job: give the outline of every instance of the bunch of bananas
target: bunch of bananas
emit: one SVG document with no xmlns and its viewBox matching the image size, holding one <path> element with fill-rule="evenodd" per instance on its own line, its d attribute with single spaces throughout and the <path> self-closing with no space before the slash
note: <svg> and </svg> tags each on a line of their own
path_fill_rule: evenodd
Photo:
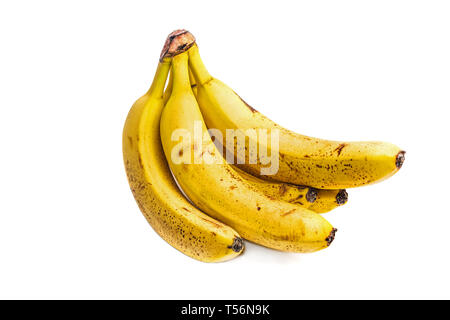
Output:
<svg viewBox="0 0 450 320">
<path fill-rule="evenodd" d="M 154 230 L 171 245 L 188 256 L 206 262 L 227 261 L 243 252 L 245 239 L 273 249 L 295 252 L 313 252 L 328 247 L 335 237 L 336 229 L 320 215 L 346 203 L 348 196 L 345 188 L 357 187 L 377 182 L 393 175 L 403 164 L 405 152 L 393 144 L 381 142 L 341 142 L 313 138 L 297 134 L 281 127 L 248 105 L 230 88 L 210 75 L 202 61 L 193 35 L 186 30 L 176 30 L 169 35 L 164 46 L 152 85 L 146 94 L 136 101 L 129 112 L 123 132 L 123 152 L 126 171 L 130 187 L 140 209 Z M 277 169 L 269 174 L 262 174 L 268 166 L 269 154 L 276 157 Z M 226 136 L 232 129 L 235 135 L 224 143 L 216 137 Z M 240 141 L 236 132 L 248 134 Z M 277 137 L 275 146 L 267 141 Z M 256 150 L 265 150 L 265 154 L 257 154 Z"/>
</svg>

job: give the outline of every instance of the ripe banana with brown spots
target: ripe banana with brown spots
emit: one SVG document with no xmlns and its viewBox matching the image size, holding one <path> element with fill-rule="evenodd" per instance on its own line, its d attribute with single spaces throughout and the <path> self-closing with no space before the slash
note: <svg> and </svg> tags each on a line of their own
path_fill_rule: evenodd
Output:
<svg viewBox="0 0 450 320">
<path fill-rule="evenodd" d="M 231 129 L 244 131 L 250 129 L 264 129 L 272 132 L 278 128 L 279 138 L 278 151 L 279 169 L 269 175 L 261 175 L 261 169 L 267 165 L 260 159 L 251 164 L 250 145 L 257 145 L 259 149 L 268 150 L 267 154 L 277 153 L 268 142 L 265 136 L 250 136 L 244 147 L 237 145 L 236 141 L 227 147 L 236 156 L 240 151 L 245 153 L 245 160 L 244 164 L 238 164 L 240 168 L 247 172 L 265 179 L 274 180 L 300 185 L 305 185 L 321 189 L 342 189 L 362 186 L 378 182 L 391 176 L 399 170 L 403 163 L 405 152 L 393 144 L 382 142 L 341 142 L 314 138 L 298 134 L 281 127 L 251 107 L 238 96 L 233 90 L 209 74 L 200 57 L 197 45 L 193 45 L 189 50 L 189 64 L 196 81 L 196 97 L 205 121 L 208 127 L 219 129 L 225 138 L 227 129 Z"/>
<path fill-rule="evenodd" d="M 317 213 L 326 213 L 346 203 L 348 199 L 348 195 L 345 189 L 330 190 L 324 189 L 320 189 L 304 186 L 300 186 L 282 182 L 264 180 L 254 176 L 238 168 L 238 166 L 232 165 L 233 168 L 242 178 L 269 197 L 275 199 L 295 204 L 311 210 Z M 197 87 L 194 75 L 189 68 L 189 78 L 192 90 L 195 97 L 197 94 Z M 171 73 L 167 94 L 171 92 L 173 78 Z M 223 146 L 219 144 L 215 145 L 223 152 Z"/>
<path fill-rule="evenodd" d="M 123 154 L 126 171 L 131 190 L 140 209 L 149 223 L 158 234 L 171 245 L 183 253 L 195 259 L 206 262 L 213 262 L 224 261 L 234 258 L 242 252 L 244 247 L 243 242 L 238 233 L 230 227 L 206 215 L 187 201 L 180 191 L 170 172 L 161 144 L 159 126 L 161 113 L 163 108 L 163 92 L 170 65 L 170 59 L 164 59 L 158 66 L 154 80 L 148 92 L 134 103 L 127 117 L 123 132 Z"/>
<path fill-rule="evenodd" d="M 208 132 L 189 82 L 188 63 L 188 53 L 182 53 L 175 56 L 172 61 L 173 85 L 171 95 L 167 102 L 162 114 L 160 125 L 162 145 L 171 170 L 182 190 L 196 206 L 209 215 L 223 222 L 237 230 L 244 238 L 264 246 L 284 251 L 303 252 L 312 252 L 325 248 L 333 241 L 336 230 L 321 216 L 313 212 L 290 203 L 272 199 L 268 197 L 241 178 L 224 159 L 214 144 Z M 194 138 L 200 133 L 200 141 Z"/>
</svg>

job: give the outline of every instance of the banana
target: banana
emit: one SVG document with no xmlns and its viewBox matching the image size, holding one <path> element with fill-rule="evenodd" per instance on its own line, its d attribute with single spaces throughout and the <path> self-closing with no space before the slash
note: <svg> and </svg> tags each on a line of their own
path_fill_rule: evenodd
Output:
<svg viewBox="0 0 450 320">
<path fill-rule="evenodd" d="M 311 188 L 312 187 L 300 186 L 281 182 L 264 180 L 254 176 L 240 169 L 236 166 L 232 165 L 233 169 L 245 180 L 256 188 L 270 198 L 296 204 L 305 208 L 307 208 L 317 213 L 325 213 L 330 211 L 337 207 L 346 203 L 348 198 L 348 195 L 345 189 L 331 190 Z M 189 78 L 192 90 L 195 97 L 197 94 L 197 87 L 195 79 L 191 69 L 189 69 Z M 171 92 L 173 78 L 171 73 L 169 88 Z M 216 142 L 216 146 L 223 151 L 223 146 Z"/>
<path fill-rule="evenodd" d="M 197 45 L 193 45 L 189 52 L 189 65 L 196 79 L 197 101 L 208 127 L 218 129 L 225 138 L 227 129 L 238 129 L 242 131 L 250 129 L 265 129 L 272 133 L 276 128 L 279 134 L 278 145 L 277 153 L 263 136 L 250 136 L 244 147 L 233 141 L 226 147 L 236 155 L 240 152 L 245 152 L 245 164 L 239 164 L 240 168 L 247 172 L 265 179 L 274 180 L 300 185 L 305 185 L 321 189 L 342 189 L 362 186 L 378 182 L 391 176 L 401 168 L 405 158 L 405 152 L 393 144 L 382 142 L 343 142 L 318 139 L 294 133 L 278 125 L 251 107 L 231 89 L 223 83 L 211 76 L 205 67 L 200 57 Z M 259 149 L 267 150 L 267 154 L 278 154 L 279 169 L 269 175 L 261 175 L 261 170 L 265 165 L 261 159 L 250 163 L 250 152 L 248 147 L 253 144 L 257 145 Z"/>
<path fill-rule="evenodd" d="M 224 159 L 214 144 L 208 132 L 189 82 L 188 65 L 188 53 L 182 53 L 173 57 L 172 63 L 173 81 L 172 93 L 163 111 L 160 122 L 161 142 L 171 170 L 181 188 L 190 200 L 199 208 L 209 215 L 236 229 L 246 239 L 264 246 L 284 251 L 303 252 L 312 252 L 328 247 L 334 238 L 336 230 L 320 215 L 292 204 L 271 199 L 251 186 L 236 173 Z"/>
<path fill-rule="evenodd" d="M 164 59 L 159 63 L 154 80 L 148 92 L 134 103 L 127 117 L 123 132 L 123 154 L 126 172 L 131 189 L 139 208 L 155 231 L 172 246 L 188 256 L 204 262 L 216 262 L 229 260 L 240 254 L 244 249 L 243 241 L 236 231 L 220 222 L 206 215 L 189 203 L 179 190 L 169 170 L 161 145 L 159 127 L 160 118 L 163 107 L 163 91 L 170 65 L 170 59 Z"/>
<path fill-rule="evenodd" d="M 340 205 L 344 204 L 348 199 L 336 201 L 338 193 L 343 195 L 342 190 L 323 190 L 274 181 L 268 181 L 254 176 L 240 169 L 236 166 L 232 165 L 233 169 L 247 182 L 270 198 L 292 203 L 309 209 L 317 213 L 324 213 L 330 211 Z M 169 82 L 164 93 L 164 104 L 166 103 L 172 91 L 173 74 L 171 71 Z M 191 71 L 189 69 L 189 77 L 194 97 L 196 94 L 196 88 L 195 79 Z M 218 148 L 223 148 L 223 146 L 217 145 Z M 312 206 L 313 202 L 316 205 Z"/>
</svg>

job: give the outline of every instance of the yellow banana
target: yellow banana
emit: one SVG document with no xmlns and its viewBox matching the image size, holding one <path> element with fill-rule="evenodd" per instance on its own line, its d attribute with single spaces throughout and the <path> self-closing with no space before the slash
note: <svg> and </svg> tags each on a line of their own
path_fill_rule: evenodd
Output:
<svg viewBox="0 0 450 320">
<path fill-rule="evenodd" d="M 283 251 L 306 252 L 312 252 L 325 248 L 333 241 L 336 230 L 320 215 L 292 204 L 271 199 L 251 186 L 234 171 L 221 155 L 209 135 L 190 85 L 188 70 L 188 53 L 182 53 L 173 57 L 172 70 L 174 76 L 172 93 L 163 111 L 160 124 L 161 140 L 166 157 L 173 174 L 184 192 L 194 204 L 209 215 L 225 223 L 234 228 L 246 239 L 265 246 Z"/>
<path fill-rule="evenodd" d="M 189 203 L 179 190 L 170 172 L 161 146 L 159 126 L 161 113 L 163 108 L 163 91 L 170 65 L 170 60 L 164 59 L 158 66 L 154 80 L 148 92 L 134 103 L 127 117 L 123 132 L 123 153 L 126 172 L 131 189 L 140 209 L 154 230 L 171 245 L 183 253 L 195 259 L 206 262 L 215 262 L 229 260 L 240 254 L 243 250 L 243 242 L 239 235 L 231 228 L 209 217 Z"/>
<path fill-rule="evenodd" d="M 254 176 L 244 171 L 233 165 L 233 169 L 245 180 L 270 198 L 296 204 L 309 209 L 317 213 L 325 213 L 330 211 L 337 207 L 346 203 L 348 198 L 348 195 L 345 189 L 331 190 L 311 188 L 312 187 L 300 186 L 281 182 L 264 180 Z M 191 70 L 189 68 L 189 78 L 192 90 L 195 96 L 197 95 L 197 91 L 195 78 Z M 169 87 L 171 92 L 173 77 L 171 72 L 170 82 Z M 223 146 L 219 144 L 215 145 L 223 151 Z"/>
<path fill-rule="evenodd" d="M 399 170 L 403 163 L 405 152 L 393 144 L 382 142 L 343 142 L 318 139 L 294 133 L 278 125 L 251 107 L 245 102 L 230 88 L 210 75 L 201 60 L 197 46 L 193 45 L 189 52 L 189 65 L 196 79 L 197 100 L 208 128 L 219 129 L 225 138 L 227 129 L 241 130 L 256 129 L 265 129 L 273 133 L 276 128 L 279 134 L 278 145 L 278 154 L 279 168 L 277 172 L 271 175 L 261 175 L 263 179 L 275 180 L 300 185 L 305 185 L 322 189 L 339 189 L 356 187 L 371 184 L 390 177 Z M 259 149 L 268 150 L 267 154 L 277 153 L 263 136 L 257 135 L 256 137 L 250 136 L 244 147 L 232 142 L 227 148 L 236 155 L 240 152 L 245 152 L 245 163 L 238 166 L 243 170 L 257 176 L 261 174 L 261 169 L 266 165 L 259 159 L 254 163 L 250 163 L 250 145 L 257 145 Z"/>
</svg>

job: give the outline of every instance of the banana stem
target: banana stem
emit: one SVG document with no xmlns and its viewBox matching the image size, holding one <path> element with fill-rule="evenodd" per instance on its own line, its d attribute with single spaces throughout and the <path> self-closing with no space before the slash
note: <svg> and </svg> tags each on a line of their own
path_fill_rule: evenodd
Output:
<svg viewBox="0 0 450 320">
<path fill-rule="evenodd" d="M 174 79 L 173 80 L 173 85 L 172 94 L 175 94 L 184 92 L 191 91 L 189 79 L 188 60 L 188 53 L 183 53 L 174 57 L 172 61 L 172 70 Z"/>
<path fill-rule="evenodd" d="M 173 65 L 168 85 L 166 89 L 166 93 L 162 93 L 164 103 L 166 103 L 172 92 L 185 89 L 186 84 L 190 89 L 189 79 L 187 84 L 185 80 L 189 78 L 189 74 L 184 74 L 187 68 L 188 53 L 184 54 L 186 52 L 191 48 L 195 46 L 195 37 L 187 30 L 182 29 L 180 30 L 176 30 L 169 34 L 167 38 L 160 56 L 160 62 L 171 61 Z M 178 73 L 178 80 L 175 80 L 175 73 Z M 185 56 L 182 58 L 177 58 L 180 56 Z M 176 68 L 179 72 L 174 72 Z M 158 86 L 158 94 L 160 89 Z M 183 68 L 185 64 L 186 68 Z"/>
<path fill-rule="evenodd" d="M 164 89 L 170 67 L 171 64 L 169 59 L 165 59 L 165 60 L 159 63 L 156 72 L 154 79 L 147 93 L 149 95 L 154 96 L 160 98 L 164 97 L 163 96 Z"/>
<path fill-rule="evenodd" d="M 194 45 L 193 47 L 188 50 L 189 56 L 189 65 L 191 69 L 198 84 L 199 85 L 203 85 L 208 82 L 212 79 L 212 77 L 207 70 L 201 59 L 197 45 Z"/>
</svg>

